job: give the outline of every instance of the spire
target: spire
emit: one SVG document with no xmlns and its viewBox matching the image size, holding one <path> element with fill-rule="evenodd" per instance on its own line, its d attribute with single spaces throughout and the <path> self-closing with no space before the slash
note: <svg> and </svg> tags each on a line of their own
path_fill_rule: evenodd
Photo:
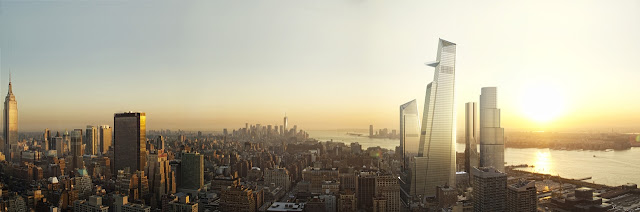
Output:
<svg viewBox="0 0 640 212">
<path fill-rule="evenodd" d="M 8 95 L 13 95 L 12 91 L 11 76 L 11 71 L 9 77 L 9 82 Z"/>
</svg>

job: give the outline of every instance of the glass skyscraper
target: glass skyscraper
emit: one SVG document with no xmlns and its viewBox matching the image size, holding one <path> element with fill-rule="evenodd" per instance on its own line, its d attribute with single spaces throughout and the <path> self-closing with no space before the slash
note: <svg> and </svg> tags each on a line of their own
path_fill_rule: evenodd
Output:
<svg viewBox="0 0 640 212">
<path fill-rule="evenodd" d="M 125 113 L 118 113 L 114 115 L 114 128 L 113 132 L 114 136 L 114 171 L 116 175 L 118 170 L 123 170 L 128 167 L 131 173 L 135 173 L 137 171 L 143 171 L 146 163 L 146 118 L 145 113 L 129 112 Z"/>
<path fill-rule="evenodd" d="M 415 187 L 416 190 L 415 195 L 422 196 L 435 196 L 437 186 L 447 184 L 450 186 L 455 186 L 455 121 L 454 99 L 456 44 L 445 40 L 439 39 L 437 58 L 435 62 L 425 64 L 435 68 L 433 81 L 427 87 L 426 94 L 418 153 L 420 159 L 416 158 L 415 163 L 415 169 L 412 183 L 419 185 L 424 181 L 424 186 Z"/>
<path fill-rule="evenodd" d="M 416 100 L 415 99 L 400 106 L 400 146 L 403 162 L 403 169 L 407 167 L 407 164 L 406 160 L 409 155 L 417 156 L 419 141 L 419 135 L 420 129 L 418 109 Z M 370 131 L 372 131 L 372 127 L 370 127 Z"/>
<path fill-rule="evenodd" d="M 465 161 L 466 159 L 465 166 L 465 172 L 470 173 L 473 167 L 479 167 L 479 158 L 477 148 L 477 117 L 476 102 L 469 102 L 465 104 Z"/>
<path fill-rule="evenodd" d="M 480 166 L 485 167 L 493 167 L 501 172 L 504 172 L 504 129 L 500 127 L 500 109 L 497 108 L 497 87 L 485 87 L 481 89 L 480 102 Z"/>
</svg>

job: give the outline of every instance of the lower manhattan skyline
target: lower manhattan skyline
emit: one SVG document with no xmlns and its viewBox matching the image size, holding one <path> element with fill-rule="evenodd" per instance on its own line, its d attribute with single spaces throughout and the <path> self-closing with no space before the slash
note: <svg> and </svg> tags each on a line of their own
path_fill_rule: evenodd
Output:
<svg viewBox="0 0 640 212">
<path fill-rule="evenodd" d="M 115 1 L 30 1 L 0 0 L 0 95 L 4 95 L 0 149 L 0 211 L 100 212 L 230 212 L 234 211 L 253 212 L 393 212 L 426 211 L 457 212 L 615 212 L 640 211 L 640 140 L 639 85 L 640 25 L 640 1 L 435 2 L 343 1 Z"/>
<path fill-rule="evenodd" d="M 640 116 L 632 110 L 640 105 L 631 92 L 640 88 L 633 80 L 640 75 L 633 56 L 638 54 L 640 28 L 632 22 L 639 19 L 637 2 L 623 1 L 616 4 L 564 2 L 552 8 L 545 7 L 550 2 L 528 3 L 422 3 L 415 5 L 404 3 L 343 2 L 321 3 L 284 2 L 276 3 L 257 2 L 253 4 L 210 2 L 193 2 L 186 4 L 162 1 L 153 4 L 146 2 L 42 2 L 27 4 L 14 1 L 3 1 L 0 23 L 0 47 L 1 93 L 5 94 L 11 71 L 20 111 L 20 131 L 39 131 L 44 128 L 71 129 L 86 125 L 112 124 L 111 117 L 115 112 L 144 111 L 149 115 L 149 129 L 220 130 L 242 125 L 247 122 L 278 123 L 285 112 L 299 125 L 315 130 L 366 129 L 369 124 L 382 128 L 397 129 L 396 103 L 416 98 L 420 108 L 424 103 L 421 92 L 432 77 L 421 65 L 429 58 L 435 58 L 432 40 L 442 37 L 461 43 L 458 67 L 461 74 L 456 81 L 456 124 L 463 127 L 464 102 L 477 101 L 477 87 L 494 86 L 501 88 L 502 123 L 506 130 L 537 130 L 566 131 L 587 130 L 636 132 L 639 127 L 635 122 Z M 426 14 L 419 8 L 438 8 Z M 229 25 L 223 19 L 233 20 L 241 25 Z M 601 80 L 603 75 L 614 77 L 613 81 Z M 569 16 L 565 12 L 566 6 L 573 8 Z M 436 22 L 433 17 L 447 17 Z M 611 40 L 625 45 L 612 45 Z M 123 16 L 110 17 L 112 12 Z M 322 31 L 335 32 L 327 36 Z"/>
</svg>

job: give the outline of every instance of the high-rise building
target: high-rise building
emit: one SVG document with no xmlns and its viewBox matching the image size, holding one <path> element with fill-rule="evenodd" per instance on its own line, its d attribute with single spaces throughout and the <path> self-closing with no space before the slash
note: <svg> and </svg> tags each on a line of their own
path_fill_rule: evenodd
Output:
<svg viewBox="0 0 640 212">
<path fill-rule="evenodd" d="M 12 146 L 16 146 L 18 141 L 18 113 L 17 102 L 15 97 L 12 91 L 12 84 L 10 78 L 8 88 L 8 92 L 4 102 L 3 125 L 4 145 L 2 146 L 2 150 L 7 157 L 11 157 L 10 150 Z"/>
<path fill-rule="evenodd" d="M 165 147 L 165 138 L 161 135 L 159 135 L 155 140 L 155 148 L 158 149 L 164 149 Z"/>
<path fill-rule="evenodd" d="M 286 168 L 274 168 L 276 169 L 267 168 L 264 172 L 264 182 L 266 186 L 274 186 L 274 188 L 280 187 L 286 191 L 289 191 L 291 183 L 289 173 Z"/>
<path fill-rule="evenodd" d="M 204 184 L 204 159 L 202 154 L 196 153 L 183 153 L 181 159 L 182 159 L 181 164 L 181 171 L 180 188 L 186 189 L 195 190 L 201 189 Z"/>
<path fill-rule="evenodd" d="M 94 196 L 90 196 L 88 201 L 86 200 L 78 200 L 74 201 L 74 206 L 73 211 L 78 212 L 108 212 L 109 206 L 107 206 L 103 205 L 102 201 L 102 197 L 93 195 Z"/>
<path fill-rule="evenodd" d="M 470 173 L 472 167 L 479 167 L 479 160 L 478 156 L 476 136 L 477 130 L 477 123 L 476 102 L 469 102 L 465 104 L 465 172 Z"/>
<path fill-rule="evenodd" d="M 533 212 L 537 211 L 537 193 L 535 185 L 535 181 L 531 180 L 529 181 L 520 181 L 516 183 L 507 186 L 507 211 L 512 212 Z"/>
<path fill-rule="evenodd" d="M 474 211 L 480 212 L 487 211 L 506 211 L 507 180 L 507 176 L 505 173 L 501 172 L 493 167 L 475 167 L 471 170 L 473 178 L 473 195 L 474 199 L 473 206 Z"/>
<path fill-rule="evenodd" d="M 133 112 L 127 112 L 125 113 L 115 113 L 114 118 L 114 171 L 123 170 L 128 166 L 131 174 L 137 171 L 144 169 L 146 162 L 146 117 L 145 113 Z"/>
<path fill-rule="evenodd" d="M 92 155 L 97 155 L 98 153 L 98 133 L 97 128 L 91 125 L 87 125 L 86 127 L 85 134 L 85 154 Z"/>
<path fill-rule="evenodd" d="M 46 128 L 43 135 L 43 139 L 47 141 L 50 141 L 51 140 L 51 136 L 50 131 L 48 128 Z"/>
<path fill-rule="evenodd" d="M 285 113 L 284 121 L 284 125 L 283 123 L 284 129 L 285 133 L 288 129 L 288 118 Z"/>
<path fill-rule="evenodd" d="M 175 195 L 177 199 L 175 199 L 169 203 L 169 212 L 198 212 L 198 204 L 199 203 L 190 201 L 190 197 L 187 194 L 183 193 L 179 193 Z"/>
<path fill-rule="evenodd" d="M 420 126 L 419 119 L 418 109 L 416 100 L 415 99 L 400 106 L 400 148 L 402 152 L 400 153 L 403 161 L 402 166 L 403 170 L 406 168 L 407 164 L 406 158 L 410 155 L 417 155 L 418 151 L 419 143 Z M 373 129 L 371 125 L 370 129 L 370 133 L 372 133 Z"/>
<path fill-rule="evenodd" d="M 84 167 L 83 157 L 82 140 L 82 129 L 75 129 L 75 130 L 71 132 L 71 154 L 73 158 L 72 159 L 72 170 L 81 169 Z"/>
<path fill-rule="evenodd" d="M 252 194 L 252 190 L 241 186 L 228 186 L 223 188 L 221 192 L 220 199 L 220 207 L 221 211 L 235 211 L 254 212 L 256 207 L 255 206 L 255 198 Z"/>
<path fill-rule="evenodd" d="M 372 175 L 360 175 L 357 182 L 357 193 L 356 191 L 357 196 L 358 208 L 361 209 L 371 209 L 373 206 L 373 198 L 375 197 L 376 181 L 376 176 Z"/>
<path fill-rule="evenodd" d="M 496 87 L 485 87 L 481 89 L 480 102 L 480 166 L 485 167 L 493 167 L 502 172 L 504 172 L 504 129 L 500 127 L 500 109 L 497 108 L 497 91 Z"/>
<path fill-rule="evenodd" d="M 146 171 L 148 175 L 148 183 L 151 190 L 150 192 L 154 195 L 156 201 L 160 201 L 164 195 L 172 194 L 176 192 L 176 180 L 175 175 L 171 169 L 170 162 L 167 158 L 167 154 L 161 151 L 151 152 L 148 156 Z"/>
<path fill-rule="evenodd" d="M 128 196 L 123 196 L 119 194 L 115 194 L 113 195 L 114 201 L 113 205 L 114 207 L 114 212 L 150 212 L 152 207 L 142 204 L 128 203 Z"/>
<path fill-rule="evenodd" d="M 112 129 L 110 126 L 106 125 L 101 125 L 99 128 L 99 142 L 100 146 L 99 151 L 103 154 L 107 154 L 107 152 L 112 145 Z"/>
<path fill-rule="evenodd" d="M 416 187 L 416 195 L 434 197 L 437 185 L 455 185 L 455 159 L 456 155 L 455 148 L 455 114 L 454 105 L 455 71 L 456 44 L 440 39 L 438 46 L 437 60 L 426 64 L 435 68 L 433 81 L 427 85 L 423 117 L 421 124 L 421 134 L 418 152 L 418 157 L 423 157 L 425 160 L 416 160 L 424 163 L 416 163 L 416 166 L 425 166 L 418 168 L 426 170 L 424 172 L 420 171 L 414 171 L 416 181 L 424 181 L 424 187 Z M 415 181 L 411 183 L 419 183 Z"/>
<path fill-rule="evenodd" d="M 384 211 L 393 212 L 400 212 L 400 187 L 398 183 L 398 178 L 391 175 L 380 175 L 376 177 L 375 196 L 384 198 L 386 200 L 385 209 Z"/>
<path fill-rule="evenodd" d="M 370 125 L 369 128 L 369 137 L 373 137 L 374 135 L 373 125 Z"/>
<path fill-rule="evenodd" d="M 61 138 L 58 132 L 58 136 L 54 137 L 50 143 L 56 151 L 56 156 L 59 157 L 63 157 L 64 151 L 64 141 L 62 137 Z"/>
</svg>

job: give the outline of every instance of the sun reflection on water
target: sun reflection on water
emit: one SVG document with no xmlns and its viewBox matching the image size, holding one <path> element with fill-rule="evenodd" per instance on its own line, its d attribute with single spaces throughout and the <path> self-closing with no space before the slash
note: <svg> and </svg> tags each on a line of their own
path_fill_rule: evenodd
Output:
<svg viewBox="0 0 640 212">
<path fill-rule="evenodd" d="M 538 151 L 536 155 L 534 166 L 533 168 L 534 172 L 546 174 L 552 174 L 551 165 L 552 165 L 552 161 L 551 156 L 549 152 L 542 152 Z"/>
</svg>

